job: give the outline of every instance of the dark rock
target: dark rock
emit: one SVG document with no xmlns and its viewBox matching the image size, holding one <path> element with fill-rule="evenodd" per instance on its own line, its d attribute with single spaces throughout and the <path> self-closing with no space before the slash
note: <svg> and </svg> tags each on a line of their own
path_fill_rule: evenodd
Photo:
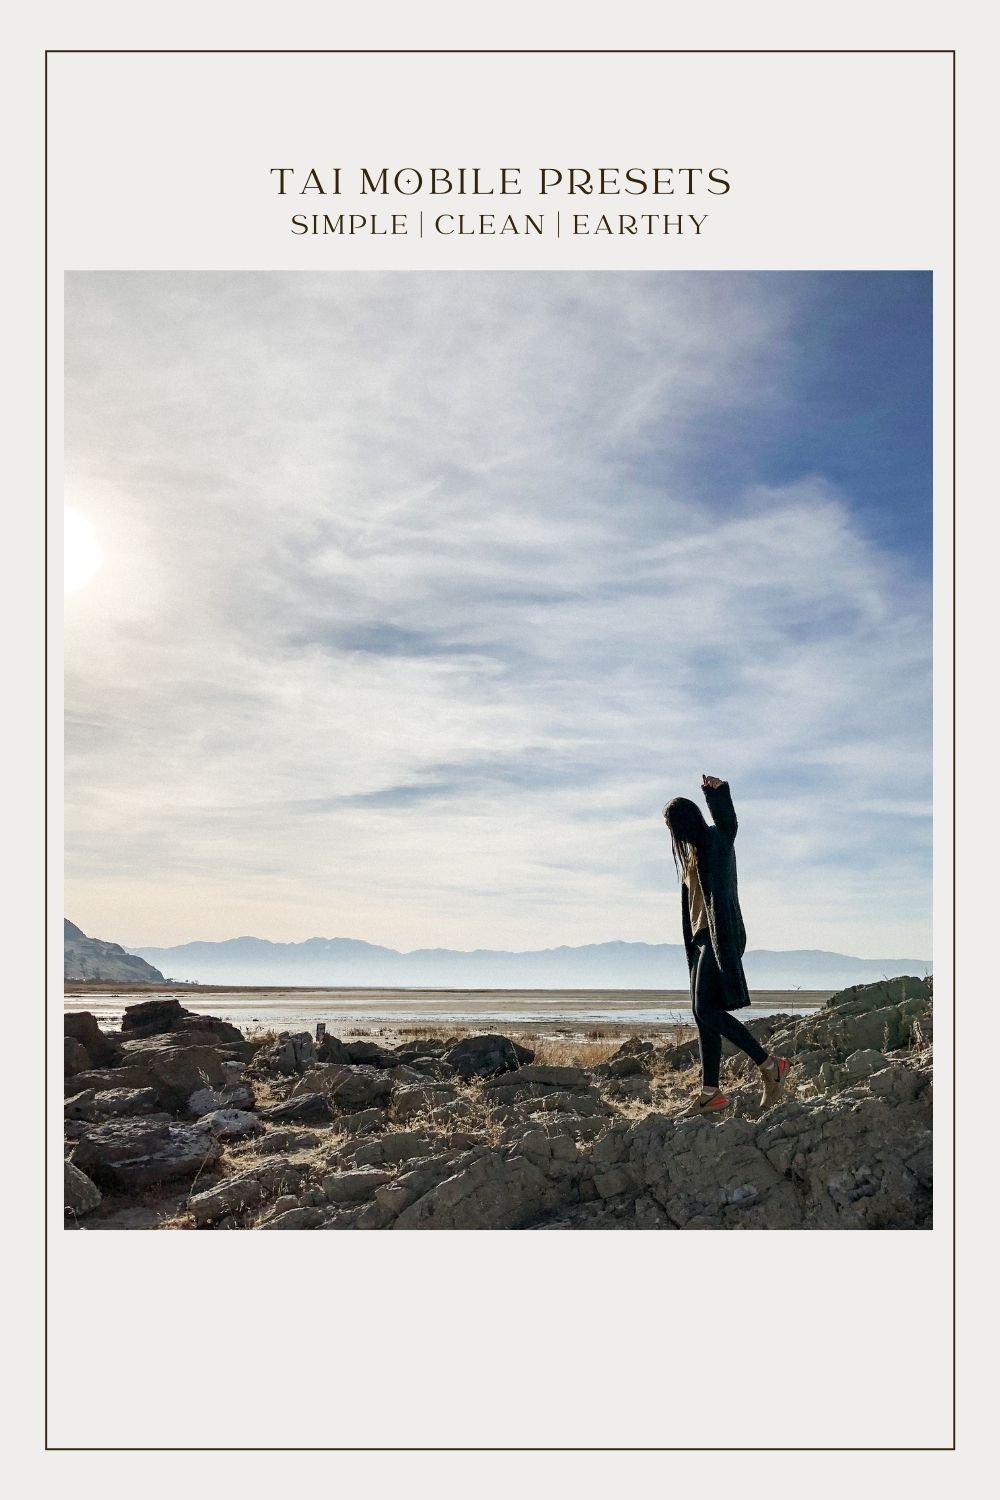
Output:
<svg viewBox="0 0 1000 1500">
<path fill-rule="evenodd" d="M 339 1220 L 345 1215 L 351 1215 L 351 1222 L 339 1224 L 335 1227 L 351 1228 L 361 1230 L 386 1229 L 390 1226 L 395 1215 L 395 1210 L 377 1200 L 349 1209 L 332 1211 Z"/>
<path fill-rule="evenodd" d="M 140 1188 L 179 1177 L 192 1176 L 218 1159 L 222 1148 L 210 1134 L 196 1126 L 175 1124 L 166 1116 L 152 1116 L 145 1119 L 122 1119 L 89 1128 L 73 1149 L 72 1162 L 102 1186 L 123 1190 Z"/>
<path fill-rule="evenodd" d="M 412 1161 L 408 1170 L 392 1181 L 375 1190 L 375 1200 L 394 1217 L 427 1193 L 435 1186 L 452 1175 L 482 1152 L 480 1147 L 470 1152 L 459 1154 L 448 1151 Z"/>
<path fill-rule="evenodd" d="M 535 1098 L 525 1102 L 517 1107 L 522 1111 L 527 1111 L 533 1114 L 553 1112 L 582 1116 L 605 1116 L 610 1113 L 609 1106 L 598 1094 L 590 1092 L 571 1093 L 563 1090 L 547 1090 Z"/>
<path fill-rule="evenodd" d="M 266 1212 L 268 1218 L 272 1219 L 289 1212 L 293 1212 L 300 1207 L 299 1200 L 294 1193 L 286 1193 L 275 1199 Z"/>
<path fill-rule="evenodd" d="M 627 1161 L 631 1147 L 634 1125 L 630 1123 L 615 1122 L 606 1133 L 594 1143 L 591 1153 L 591 1160 L 595 1166 L 606 1166 Z"/>
<path fill-rule="evenodd" d="M 143 1158 L 117 1163 L 107 1169 L 107 1174 L 120 1189 L 135 1190 L 174 1179 L 191 1177 L 214 1165 L 221 1155 L 221 1145 L 212 1137 L 192 1126 L 172 1124 L 169 1130 L 169 1139 L 163 1148 Z"/>
<path fill-rule="evenodd" d="M 403 1063 L 389 1070 L 387 1074 L 395 1084 L 402 1086 L 409 1086 L 415 1084 L 420 1085 L 428 1081 L 428 1075 L 420 1068 L 412 1064 Z M 435 1060 L 425 1060 L 430 1062 Z"/>
<path fill-rule="evenodd" d="M 312 1036 L 306 1032 L 294 1034 L 282 1032 L 274 1043 L 258 1048 L 253 1054 L 249 1067 L 249 1072 L 261 1074 L 275 1073 L 285 1076 L 291 1076 L 313 1065 L 316 1060 L 316 1050 Z"/>
<path fill-rule="evenodd" d="M 286 1158 L 255 1165 L 250 1169 L 190 1198 L 188 1207 L 198 1226 L 212 1223 L 226 1216 L 255 1206 L 290 1190 L 298 1191 L 301 1185 L 301 1174 Z"/>
<path fill-rule="evenodd" d="M 648 1069 L 654 1061 L 655 1051 L 652 1042 L 634 1036 L 627 1039 L 608 1060 L 607 1065 L 611 1068 L 613 1076 L 625 1076 L 628 1070 L 615 1066 L 630 1060 L 635 1061 L 642 1069 Z"/>
<path fill-rule="evenodd" d="M 67 1036 L 64 1039 L 64 1077 L 69 1078 L 92 1069 L 93 1063 L 84 1046 L 74 1038 Z"/>
<path fill-rule="evenodd" d="M 389 1117 L 393 1122 L 403 1123 L 429 1112 L 455 1098 L 454 1090 L 444 1085 L 420 1084 L 398 1089 L 389 1105 Z"/>
<path fill-rule="evenodd" d="M 220 1018 L 187 1011 L 175 998 L 157 998 L 126 1007 L 121 1024 L 123 1040 L 133 1040 L 170 1033 L 191 1032 L 191 1044 L 228 1043 L 242 1048 L 247 1045 L 240 1029 Z"/>
<path fill-rule="evenodd" d="M 606 1065 L 608 1076 L 619 1079 L 636 1075 L 644 1072 L 644 1059 L 634 1054 L 628 1054 L 610 1059 Z"/>
<path fill-rule="evenodd" d="M 637 1100 L 644 1103 L 651 1103 L 652 1095 L 649 1078 L 644 1072 L 629 1076 L 614 1078 L 607 1084 L 606 1093 L 609 1098 L 616 1100 Z"/>
<path fill-rule="evenodd" d="M 79 1217 L 91 1211 L 100 1205 L 102 1198 L 101 1192 L 90 1178 L 71 1162 L 64 1162 L 64 1212 L 66 1217 Z"/>
<path fill-rule="evenodd" d="M 440 1058 L 418 1056 L 411 1059 L 408 1064 L 393 1069 L 391 1074 L 398 1079 L 404 1071 L 410 1075 L 410 1081 L 425 1079 L 432 1081 L 444 1081 L 459 1076 L 455 1067 Z"/>
<path fill-rule="evenodd" d="M 240 1083 L 232 1087 L 224 1087 L 220 1089 L 204 1088 L 193 1091 L 187 1102 L 187 1113 L 194 1118 L 200 1118 L 206 1114 L 220 1109 L 241 1110 L 252 1110 L 255 1105 L 255 1097 L 249 1084 Z"/>
<path fill-rule="evenodd" d="M 66 1081 L 66 1094 L 75 1094 L 85 1089 L 100 1091 L 121 1087 L 136 1088 L 150 1086 L 150 1079 L 143 1068 L 130 1066 L 120 1066 L 112 1068 L 87 1070 Z"/>
<path fill-rule="evenodd" d="M 387 1112 L 383 1109 L 377 1108 L 369 1108 L 341 1118 L 338 1123 L 348 1134 L 354 1136 L 366 1134 L 372 1131 L 381 1129 L 386 1125 L 388 1118 Z"/>
<path fill-rule="evenodd" d="M 165 1107 L 184 1110 L 191 1095 L 198 1089 L 208 1086 L 218 1088 L 224 1081 L 223 1056 L 218 1048 L 208 1045 L 189 1045 L 182 1034 L 168 1033 L 124 1043 L 122 1060 L 132 1068 L 141 1070 L 146 1084 L 155 1088 Z"/>
<path fill-rule="evenodd" d="M 390 1163 L 397 1163 L 428 1154 L 430 1150 L 429 1138 L 421 1133 L 412 1131 L 400 1131 L 387 1134 L 381 1140 L 381 1160 Z"/>
<path fill-rule="evenodd" d="M 223 1108 L 209 1112 L 197 1121 L 198 1126 L 209 1131 L 216 1138 L 223 1141 L 241 1140 L 264 1133 L 265 1127 L 255 1114 L 237 1109 Z"/>
<path fill-rule="evenodd" d="M 157 998 L 125 1007 L 121 1023 L 122 1037 L 129 1037 L 138 1034 L 146 1035 L 169 1031 L 185 1012 L 178 1000 L 174 998 Z"/>
<path fill-rule="evenodd" d="M 497 1152 L 487 1152 L 466 1163 L 399 1213 L 393 1224 L 393 1229 L 516 1229 L 574 1196 L 571 1185 L 551 1181 L 540 1167 L 523 1156 L 509 1157 Z"/>
<path fill-rule="evenodd" d="M 95 1096 L 95 1089 L 89 1088 L 64 1099 L 64 1119 L 74 1121 L 87 1121 L 94 1122 L 96 1118 L 96 1112 L 93 1107 L 93 1100 Z"/>
<path fill-rule="evenodd" d="M 594 1176 L 594 1185 L 601 1199 L 619 1195 L 635 1187 L 630 1176 L 621 1167 L 612 1167 Z"/>
<path fill-rule="evenodd" d="M 442 1040 L 420 1039 L 414 1039 L 401 1044 L 394 1049 L 398 1060 L 409 1061 L 419 1058 L 441 1058 L 453 1043 Z"/>
<path fill-rule="evenodd" d="M 317 1229 L 323 1226 L 325 1217 L 321 1209 L 313 1207 L 296 1207 L 257 1225 L 258 1230 L 302 1230 Z"/>
<path fill-rule="evenodd" d="M 288 1128 L 278 1128 L 273 1130 L 269 1129 L 264 1137 L 258 1137 L 254 1142 L 254 1155 L 286 1154 L 292 1152 L 312 1149 L 319 1145 L 320 1137 L 313 1132 Z"/>
<path fill-rule="evenodd" d="M 677 1122 L 654 1113 L 633 1128 L 626 1170 L 633 1181 L 662 1207 L 671 1221 L 680 1228 L 802 1228 L 802 1208 L 797 1188 L 754 1142 L 754 1125 L 743 1119 L 716 1120 L 694 1119 Z"/>
<path fill-rule="evenodd" d="M 910 1102 L 842 1095 L 832 1100 L 784 1101 L 757 1123 L 743 1118 L 677 1120 L 655 1114 L 595 1145 L 592 1158 L 610 1166 L 620 1163 L 640 1191 L 653 1198 L 677 1228 L 927 1228 L 930 1221 L 930 1188 L 910 1163 L 930 1134 L 930 1111 L 922 1096 Z"/>
<path fill-rule="evenodd" d="M 591 1080 L 586 1069 L 579 1067 L 567 1067 L 531 1063 L 520 1068 L 514 1073 L 507 1073 L 486 1082 L 486 1088 L 491 1096 L 499 1095 L 507 1090 L 519 1090 L 531 1085 L 560 1090 L 583 1090 L 590 1085 Z"/>
<path fill-rule="evenodd" d="M 91 1066 L 103 1067 L 112 1063 L 118 1055 L 119 1043 L 116 1038 L 102 1031 L 96 1019 L 92 1013 L 84 1011 L 64 1014 L 64 1036 L 73 1038 L 83 1045 L 92 1061 Z"/>
<path fill-rule="evenodd" d="M 444 1053 L 443 1060 L 453 1068 L 462 1079 L 467 1080 L 476 1077 L 494 1077 L 517 1069 L 521 1063 L 530 1063 L 535 1055 L 531 1050 L 517 1045 L 509 1038 L 494 1033 L 468 1037 Z"/>
<path fill-rule="evenodd" d="M 302 1093 L 276 1105 L 261 1109 L 258 1113 L 260 1119 L 275 1124 L 294 1122 L 329 1121 L 332 1111 L 328 1096 L 321 1093 Z"/>
<path fill-rule="evenodd" d="M 373 1197 L 375 1190 L 391 1180 L 391 1174 L 377 1168 L 364 1168 L 351 1171 L 333 1173 L 323 1179 L 323 1191 L 330 1203 L 340 1205 L 366 1201 Z"/>
<path fill-rule="evenodd" d="M 845 1017 L 841 1024 L 841 1034 L 834 1038 L 838 1053 L 844 1057 L 859 1050 L 873 1050 L 884 1051 L 901 1045 L 905 1039 L 909 1029 L 897 1008 L 889 1006 L 857 1015 Z"/>
<path fill-rule="evenodd" d="M 868 1079 L 868 1088 L 871 1094 L 877 1097 L 900 1103 L 916 1099 L 928 1086 L 928 1079 L 916 1070 L 897 1062 L 881 1071 L 875 1072 Z"/>
<path fill-rule="evenodd" d="M 74 1163 L 89 1173 L 91 1169 L 109 1161 L 125 1160 L 146 1154 L 156 1149 L 168 1139 L 167 1130 L 172 1122 L 170 1115 L 162 1114 L 141 1118 L 118 1120 L 91 1125 L 79 1142 L 73 1154 Z"/>
<path fill-rule="evenodd" d="M 148 1115 L 156 1112 L 160 1106 L 157 1091 L 151 1088 L 119 1088 L 94 1092 L 92 1102 L 95 1118 L 107 1118 Z"/>
<path fill-rule="evenodd" d="M 451 1127 L 461 1122 L 469 1120 L 479 1114 L 476 1108 L 468 1099 L 456 1098 L 448 1100 L 432 1108 L 427 1116 L 428 1123 L 437 1129 Z"/>
<path fill-rule="evenodd" d="M 831 997 L 826 1003 L 825 1009 L 842 1011 L 857 1007 L 864 1011 L 909 1001 L 917 1000 L 925 1004 L 932 1000 L 933 980 L 927 977 L 903 976 L 897 978 L 849 987 Z"/>
<path fill-rule="evenodd" d="M 355 1140 L 347 1144 L 338 1154 L 338 1164 L 345 1167 L 378 1166 L 383 1165 L 382 1137 L 369 1137 Z M 431 1148 L 426 1141 L 420 1154 L 427 1154 Z"/>
<path fill-rule="evenodd" d="M 344 1062 L 348 1061 L 346 1045 L 336 1037 L 326 1033 L 321 1041 L 315 1048 L 315 1059 L 320 1062 Z"/>
<path fill-rule="evenodd" d="M 345 1056 L 343 1060 L 352 1064 L 365 1064 L 382 1069 L 395 1067 L 399 1062 L 399 1058 L 395 1051 L 375 1043 L 363 1041 L 356 1041 L 341 1044 Z"/>
<path fill-rule="evenodd" d="M 844 1070 L 848 1077 L 855 1080 L 864 1078 L 883 1069 L 886 1065 L 886 1059 L 882 1053 L 871 1049 L 856 1051 L 845 1059 Z"/>
<path fill-rule="evenodd" d="M 231 1053 L 244 1061 L 249 1061 L 253 1055 L 254 1049 L 237 1026 L 216 1016 L 187 1014 L 181 1023 L 173 1028 L 175 1033 L 188 1035 L 196 1043 L 222 1045 Z"/>
<path fill-rule="evenodd" d="M 662 1068 L 673 1071 L 679 1071 L 687 1069 L 699 1059 L 699 1044 L 697 1038 L 693 1039 L 673 1046 L 662 1048 L 657 1054 L 657 1061 Z"/>
<path fill-rule="evenodd" d="M 323 1093 L 334 1112 L 354 1113 L 388 1098 L 393 1088 L 393 1081 L 384 1070 L 361 1065 L 327 1064 L 312 1067 L 294 1086 L 293 1095 L 305 1093 Z"/>
<path fill-rule="evenodd" d="M 401 1062 L 417 1065 L 425 1061 L 444 1061 L 444 1054 L 469 1038 L 455 1037 L 430 1039 L 423 1038 L 399 1044 L 396 1048 L 396 1057 Z M 534 1056 L 529 1047 L 520 1047 L 513 1043 L 514 1050 L 519 1058 L 519 1062 L 531 1062 Z"/>
</svg>

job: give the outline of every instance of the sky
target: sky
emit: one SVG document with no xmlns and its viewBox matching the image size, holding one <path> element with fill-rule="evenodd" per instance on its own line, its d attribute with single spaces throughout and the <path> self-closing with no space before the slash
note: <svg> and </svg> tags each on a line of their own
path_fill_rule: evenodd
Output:
<svg viewBox="0 0 1000 1500">
<path fill-rule="evenodd" d="M 741 900 L 751 948 L 825 948 L 865 957 L 931 958 L 931 278 L 924 273 L 173 272 L 73 273 L 66 278 L 66 914 L 90 934 L 135 947 L 234 937 L 356 937 L 398 948 L 524 949 L 613 940 L 680 942 L 679 893 L 661 808 L 672 795 L 697 797 L 702 772 L 729 779 L 737 811 Z"/>
</svg>

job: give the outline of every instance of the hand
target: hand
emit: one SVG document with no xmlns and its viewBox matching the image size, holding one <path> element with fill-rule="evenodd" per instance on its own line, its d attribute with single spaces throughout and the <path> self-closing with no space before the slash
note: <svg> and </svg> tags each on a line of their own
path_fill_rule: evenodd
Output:
<svg viewBox="0 0 1000 1500">
<path fill-rule="evenodd" d="M 708 775 L 703 773 L 702 782 L 702 787 L 712 789 L 720 787 L 723 783 L 721 779 L 717 777 Z"/>
</svg>

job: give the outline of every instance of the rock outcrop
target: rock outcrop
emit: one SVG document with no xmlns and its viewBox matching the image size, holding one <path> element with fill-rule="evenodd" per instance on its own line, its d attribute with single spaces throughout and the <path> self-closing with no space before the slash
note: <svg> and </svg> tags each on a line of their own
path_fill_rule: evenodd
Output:
<svg viewBox="0 0 1000 1500">
<path fill-rule="evenodd" d="M 159 970 L 138 955 L 129 954 L 118 944 L 88 937 L 73 923 L 64 918 L 64 980 L 93 981 L 116 983 L 165 983 L 164 976 Z"/>
<path fill-rule="evenodd" d="M 300 1229 L 919 1229 L 932 1224 L 932 1006 L 930 981 L 904 978 L 846 990 L 808 1016 L 757 1018 L 750 1028 L 793 1064 L 783 1096 L 764 1111 L 758 1075 L 744 1059 L 730 1061 L 732 1107 L 721 1117 L 683 1117 L 694 1086 L 691 1049 L 633 1036 L 596 1067 L 546 1064 L 506 1037 L 488 1036 L 388 1046 L 284 1034 L 254 1050 L 225 1023 L 191 1015 L 172 1000 L 128 1008 L 120 1033 L 104 1034 L 91 1017 L 71 1016 L 67 1030 L 67 1070 L 83 1055 L 105 1064 L 67 1074 L 67 1225 L 74 1228 L 133 1227 Z M 126 1202 L 139 1189 L 144 1194 L 141 1214 Z"/>
</svg>

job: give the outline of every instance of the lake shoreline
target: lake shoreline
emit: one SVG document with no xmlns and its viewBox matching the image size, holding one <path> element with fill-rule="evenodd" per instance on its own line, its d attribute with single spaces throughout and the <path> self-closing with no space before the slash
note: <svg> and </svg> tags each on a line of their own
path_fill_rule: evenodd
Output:
<svg viewBox="0 0 1000 1500">
<path fill-rule="evenodd" d="M 134 1002 L 138 991 L 145 998 L 211 998 L 211 1008 L 249 1036 L 270 1031 L 314 1031 L 319 1023 L 350 1036 L 404 1037 L 432 1032 L 445 1036 L 485 1032 L 582 1038 L 652 1036 L 662 1038 L 692 1025 L 689 996 L 685 990 L 445 990 L 206 986 L 146 986 L 68 983 L 65 988 L 64 1009 L 67 1016 L 83 1010 L 93 1011 L 103 1024 L 118 1024 L 126 1005 Z M 758 991 L 746 1016 L 809 1015 L 829 999 L 828 991 Z"/>
</svg>

